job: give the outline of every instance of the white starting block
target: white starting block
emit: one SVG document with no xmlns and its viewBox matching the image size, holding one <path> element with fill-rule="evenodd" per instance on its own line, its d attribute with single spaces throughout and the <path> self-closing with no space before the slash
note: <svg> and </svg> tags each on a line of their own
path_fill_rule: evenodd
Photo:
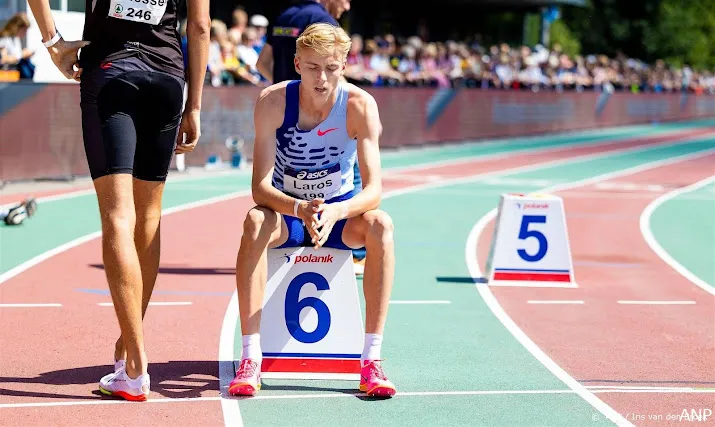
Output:
<svg viewBox="0 0 715 427">
<path fill-rule="evenodd" d="M 322 379 L 360 380 L 360 359 L 364 337 L 363 321 L 354 271 L 351 251 L 323 248 L 297 247 L 299 248 L 268 249 L 268 273 L 260 329 L 263 358 L 261 374 L 263 378 Z"/>
<path fill-rule="evenodd" d="M 489 286 L 571 287 L 576 287 L 562 197 L 545 194 L 503 194 L 500 199 L 490 251 L 486 266 L 486 276 Z"/>
</svg>

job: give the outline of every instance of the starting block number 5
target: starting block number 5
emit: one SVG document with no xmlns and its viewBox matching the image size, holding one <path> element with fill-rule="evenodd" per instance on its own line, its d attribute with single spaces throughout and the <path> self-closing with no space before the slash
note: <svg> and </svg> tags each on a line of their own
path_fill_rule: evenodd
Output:
<svg viewBox="0 0 715 427">
<path fill-rule="evenodd" d="M 487 262 L 487 280 L 490 285 L 515 286 L 546 286 L 575 287 L 570 249 L 562 198 L 551 195 L 537 195 L 503 194 L 500 200 L 489 258 Z"/>
<path fill-rule="evenodd" d="M 364 335 L 362 314 L 353 267 L 351 251 L 322 248 L 316 250 L 306 247 L 302 248 L 272 249 L 268 251 L 268 276 L 262 310 L 260 331 L 264 362 L 262 372 L 272 374 L 287 372 L 291 375 L 272 375 L 273 377 L 308 378 L 329 378 L 318 374 L 325 374 L 332 378 L 354 379 L 359 373 L 359 361 Z"/>
<path fill-rule="evenodd" d="M 530 238 L 535 238 L 538 243 L 538 248 L 535 254 L 531 255 L 524 249 L 518 249 L 517 252 L 522 259 L 528 262 L 538 262 L 544 258 L 548 250 L 548 241 L 545 235 L 540 231 L 529 228 L 531 224 L 546 224 L 546 215 L 523 215 L 521 225 L 519 230 L 518 239 L 523 240 Z"/>
</svg>

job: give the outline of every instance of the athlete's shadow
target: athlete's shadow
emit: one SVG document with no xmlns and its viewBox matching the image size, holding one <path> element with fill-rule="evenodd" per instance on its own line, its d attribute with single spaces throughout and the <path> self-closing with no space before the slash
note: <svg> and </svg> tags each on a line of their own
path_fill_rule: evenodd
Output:
<svg viewBox="0 0 715 427">
<path fill-rule="evenodd" d="M 263 379 L 261 389 L 263 391 L 277 391 L 300 392 L 304 392 L 308 393 L 313 392 L 326 392 L 339 393 L 353 396 L 361 400 L 366 401 L 384 400 L 386 398 L 376 397 L 368 397 L 365 393 L 358 390 L 358 381 L 350 382 L 355 384 L 355 386 L 350 388 L 338 387 L 303 385 L 271 384 L 272 381 L 284 381 L 282 380 L 277 380 Z M 314 380 L 300 380 L 300 384 L 308 383 Z"/>
<path fill-rule="evenodd" d="M 60 399 L 83 400 L 95 400 L 97 396 L 105 397 L 98 390 L 99 379 L 112 372 L 114 366 L 106 365 L 93 366 L 45 372 L 35 377 L 0 377 L 0 394 L 6 396 L 30 397 Z M 151 385 L 152 397 L 179 398 L 192 398 L 199 397 L 205 392 L 219 392 L 219 363 L 215 361 L 172 361 L 164 363 L 150 363 L 148 371 L 151 377 Z M 65 394 L 59 392 L 54 393 L 34 391 L 45 387 L 36 387 L 31 384 L 55 386 L 87 385 L 87 394 L 77 394 L 78 387 L 68 388 L 73 391 Z M 5 388 L 16 382 L 20 387 Z"/>
<path fill-rule="evenodd" d="M 342 387 L 331 387 L 327 386 L 288 384 L 278 383 L 280 384 L 271 384 L 271 382 L 277 380 L 263 379 L 262 382 L 261 390 L 270 391 L 289 391 L 312 392 L 319 392 L 323 391 L 353 395 L 356 395 L 360 393 L 357 387 L 357 381 L 355 381 L 355 387 L 348 388 Z M 308 383 L 313 380 L 300 380 L 301 384 Z"/>
<path fill-rule="evenodd" d="M 487 283 L 487 279 L 484 277 L 475 278 L 469 277 L 450 277 L 438 276 L 436 278 L 437 282 L 447 283 L 468 284 L 470 285 Z"/>
<path fill-rule="evenodd" d="M 158 272 L 160 274 L 192 275 L 235 275 L 235 268 L 198 268 L 192 267 L 170 266 L 160 266 Z M 98 269 L 104 269 L 104 265 L 100 264 L 91 264 L 88 266 Z"/>
</svg>

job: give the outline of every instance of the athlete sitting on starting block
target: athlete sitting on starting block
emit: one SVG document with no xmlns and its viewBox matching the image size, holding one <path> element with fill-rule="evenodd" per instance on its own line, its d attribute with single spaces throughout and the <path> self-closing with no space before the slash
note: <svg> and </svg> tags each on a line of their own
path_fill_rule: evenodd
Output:
<svg viewBox="0 0 715 427">
<path fill-rule="evenodd" d="M 339 82 L 344 71 L 351 42 L 344 30 L 331 24 L 321 23 L 309 26 L 296 41 L 297 51 L 294 64 L 302 79 L 274 84 L 261 92 L 255 107 L 255 140 L 253 160 L 253 197 L 258 206 L 248 211 L 237 259 L 237 287 L 243 343 L 242 359 L 228 392 L 237 395 L 254 395 L 260 388 L 260 372 L 262 357 L 259 334 L 261 312 L 267 277 L 267 249 L 300 246 L 328 247 L 347 250 L 366 247 L 367 255 L 363 284 L 366 309 L 365 340 L 362 354 L 360 389 L 369 395 L 392 396 L 396 390 L 382 370 L 380 352 L 394 273 L 393 223 L 388 214 L 378 209 L 382 194 L 379 140 L 382 129 L 376 102 L 370 94 L 353 85 Z M 358 160 L 363 180 L 363 190 L 355 190 L 353 170 Z"/>
</svg>

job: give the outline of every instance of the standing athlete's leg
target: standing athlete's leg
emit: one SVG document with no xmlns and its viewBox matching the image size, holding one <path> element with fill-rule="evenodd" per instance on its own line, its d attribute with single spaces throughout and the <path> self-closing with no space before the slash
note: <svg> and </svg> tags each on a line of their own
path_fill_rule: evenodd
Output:
<svg viewBox="0 0 715 427">
<path fill-rule="evenodd" d="M 142 373 L 146 372 L 147 361 L 143 345 L 143 333 L 141 325 L 141 304 L 142 284 L 141 271 L 134 241 L 135 215 L 132 182 L 133 161 L 137 143 L 135 123 L 138 92 L 136 86 L 126 81 L 123 72 L 115 66 L 85 70 L 80 86 L 83 135 L 86 156 L 98 200 L 102 230 L 102 254 L 106 277 L 120 329 L 126 345 L 130 364 L 100 379 L 100 390 L 107 394 L 116 394 L 131 400 L 145 400 L 149 390 Z M 130 380 L 125 369 L 128 369 L 134 380 Z"/>
<path fill-rule="evenodd" d="M 390 215 L 380 210 L 371 210 L 362 215 L 348 219 L 342 233 L 342 238 L 345 245 L 355 248 L 364 246 L 369 255 L 366 259 L 363 283 L 363 288 L 365 299 L 366 315 L 364 347 L 361 357 L 361 364 L 362 368 L 360 389 L 370 395 L 383 396 L 392 396 L 395 392 L 395 387 L 387 378 L 380 365 L 383 334 L 387 316 L 390 296 L 393 284 L 395 260 L 394 253 L 394 228 Z"/>
<path fill-rule="evenodd" d="M 107 81 L 98 92 L 94 103 L 89 95 L 83 99 L 83 123 L 85 134 L 85 145 L 92 173 L 96 178 L 94 182 L 99 204 L 103 235 L 102 242 L 105 271 L 127 353 L 126 373 L 131 379 L 147 373 L 147 359 L 144 349 L 141 308 L 142 290 L 142 277 L 139 259 L 134 242 L 136 219 L 132 172 L 137 143 L 137 127 L 139 92 L 137 85 L 132 82 L 129 73 L 114 73 L 118 74 Z M 88 76 L 86 84 L 91 92 L 92 78 Z M 97 120 L 99 129 L 93 123 Z M 101 82 L 101 74 L 96 75 Z"/>
<path fill-rule="evenodd" d="M 160 259 L 160 228 L 163 193 L 166 179 L 180 124 L 182 102 L 183 84 L 178 78 L 162 73 L 153 72 L 152 84 L 143 88 L 144 99 L 137 123 L 137 148 L 134 160 L 134 178 L 133 183 L 136 220 L 134 240 L 141 267 L 143 288 L 142 295 L 142 319 L 144 318 L 156 282 Z M 121 335 L 115 346 L 115 361 L 127 357 Z"/>
<path fill-rule="evenodd" d="M 147 373 L 148 362 L 144 349 L 141 302 L 142 298 L 142 277 L 140 263 L 134 241 L 134 232 L 136 221 L 132 185 L 133 178 L 129 173 L 107 175 L 96 179 L 94 183 L 99 202 L 99 207 L 102 224 L 102 252 L 106 276 L 127 354 L 126 372 L 131 379 Z"/>
<path fill-rule="evenodd" d="M 134 230 L 134 241 L 140 265 L 142 280 L 142 319 L 144 318 L 155 285 L 158 272 L 160 257 L 160 223 L 164 182 L 145 181 L 134 178 L 133 183 L 134 199 L 136 220 Z M 115 361 L 121 361 L 126 360 L 126 350 L 121 334 L 115 345 Z"/>
</svg>

